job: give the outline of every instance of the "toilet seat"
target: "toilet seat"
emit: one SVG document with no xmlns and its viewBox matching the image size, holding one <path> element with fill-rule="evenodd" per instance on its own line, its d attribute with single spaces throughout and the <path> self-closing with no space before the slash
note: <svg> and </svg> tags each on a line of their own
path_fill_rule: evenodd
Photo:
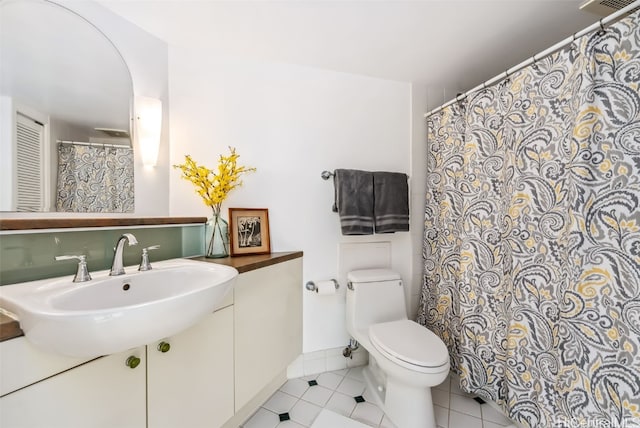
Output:
<svg viewBox="0 0 640 428">
<path fill-rule="evenodd" d="M 428 329 L 409 319 L 373 324 L 369 329 L 369 337 L 373 346 L 386 357 L 400 365 L 415 371 L 428 373 L 438 371 L 442 367 L 447 365 L 449 361 L 448 351 L 441 339 Z"/>
</svg>

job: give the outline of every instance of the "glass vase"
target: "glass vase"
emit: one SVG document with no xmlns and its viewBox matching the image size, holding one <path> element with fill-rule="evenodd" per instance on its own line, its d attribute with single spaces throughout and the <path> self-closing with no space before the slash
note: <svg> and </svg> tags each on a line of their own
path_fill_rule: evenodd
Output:
<svg viewBox="0 0 640 428">
<path fill-rule="evenodd" d="M 205 257 L 210 258 L 221 258 L 229 256 L 229 230 L 227 221 L 222 218 L 219 212 L 214 211 L 213 216 L 209 219 L 205 225 Z"/>
</svg>

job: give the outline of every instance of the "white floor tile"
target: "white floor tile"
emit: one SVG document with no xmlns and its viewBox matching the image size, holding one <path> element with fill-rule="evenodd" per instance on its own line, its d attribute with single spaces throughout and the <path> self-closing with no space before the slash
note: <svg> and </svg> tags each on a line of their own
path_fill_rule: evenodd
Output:
<svg viewBox="0 0 640 428">
<path fill-rule="evenodd" d="M 263 407 L 277 414 L 289 412 L 293 407 L 298 400 L 298 398 L 280 391 L 278 391 L 271 396 L 271 398 L 261 407 Z"/>
<path fill-rule="evenodd" d="M 487 420 L 483 420 L 483 428 L 505 428 L 505 425 L 503 425 L 493 422 Z"/>
<path fill-rule="evenodd" d="M 317 385 L 309 388 L 301 398 L 304 400 L 317 405 L 321 407 L 324 407 L 333 393 L 333 390 L 324 387 L 319 385 Z"/>
<path fill-rule="evenodd" d="M 243 428 L 274 428 L 280 423 L 278 415 L 264 408 L 260 408 L 243 426 Z"/>
<path fill-rule="evenodd" d="M 292 420 L 305 426 L 311 426 L 314 420 L 322 409 L 319 407 L 303 400 L 299 400 L 289 413 L 291 420 Z"/>
<path fill-rule="evenodd" d="M 351 418 L 373 426 L 378 427 L 384 415 L 381 409 L 375 405 L 367 402 L 358 403 L 355 408 L 351 415 Z"/>
<path fill-rule="evenodd" d="M 346 368 L 344 369 L 343 369 L 331 371 L 331 373 L 344 377 L 350 369 Z"/>
<path fill-rule="evenodd" d="M 386 415 L 383 418 L 381 423 L 380 424 L 379 428 L 397 428 L 389 419 Z"/>
<path fill-rule="evenodd" d="M 365 400 L 369 402 L 377 404 L 378 398 L 376 394 L 368 388 L 365 388 L 365 390 L 362 395 Z"/>
<path fill-rule="evenodd" d="M 329 410 L 323 409 L 318 416 L 316 420 L 310 428 L 369 428 L 368 426 L 354 420 L 345 417 Z"/>
<path fill-rule="evenodd" d="M 482 420 L 466 414 L 461 413 L 451 410 L 449 414 L 449 428 L 483 428 L 482 424 Z"/>
<path fill-rule="evenodd" d="M 449 408 L 450 404 L 450 393 L 447 391 L 440 390 L 436 389 L 432 389 L 431 391 L 432 395 L 432 399 L 434 404 L 447 408 Z"/>
<path fill-rule="evenodd" d="M 355 367 L 350 369 L 346 375 L 346 377 L 358 380 L 364 382 L 365 380 L 364 376 L 362 372 L 366 366 L 361 366 L 359 367 Z"/>
<path fill-rule="evenodd" d="M 327 403 L 325 407 L 326 408 L 342 415 L 349 417 L 356 405 L 354 398 L 343 394 L 338 392 L 334 392 Z"/>
<path fill-rule="evenodd" d="M 349 396 L 354 397 L 360 395 L 364 392 L 366 386 L 364 382 L 354 379 L 347 377 L 345 377 L 336 390 L 337 391 Z"/>
<path fill-rule="evenodd" d="M 449 408 L 447 407 L 443 407 L 436 405 L 434 405 L 434 409 L 436 424 L 437 425 L 441 427 L 448 427 L 449 419 Z"/>
<path fill-rule="evenodd" d="M 482 417 L 480 404 L 472 398 L 454 394 L 451 394 L 450 399 L 450 409 L 463 413 L 467 414 L 474 417 L 480 418 Z"/>
<path fill-rule="evenodd" d="M 503 414 L 488 404 L 481 405 L 482 417 L 483 421 L 488 421 L 496 423 L 499 425 L 506 426 L 514 423 Z"/>
<path fill-rule="evenodd" d="M 280 391 L 299 398 L 304 394 L 309 387 L 308 383 L 304 380 L 299 378 L 297 379 L 291 379 L 286 382 L 280 389 Z"/>
<path fill-rule="evenodd" d="M 286 421 L 284 421 L 279 423 L 279 425 L 277 425 L 277 428 L 307 428 L 295 422 L 290 420 Z"/>
<path fill-rule="evenodd" d="M 364 366 L 355 368 L 343 369 L 311 375 L 289 380 L 244 424 L 243 428 L 358 428 L 364 427 L 385 428 L 396 428 L 372 398 L 376 395 L 365 389 L 366 385 L 362 372 Z M 454 373 L 444 383 L 431 389 L 433 399 L 436 424 L 439 428 L 515 428 L 513 422 L 489 404 L 479 405 L 470 394 L 465 394 L 458 386 L 459 379 Z M 277 414 L 289 412 L 291 420 L 280 422 Z M 361 394 L 367 400 L 363 403 L 356 403 L 353 398 Z M 308 380 L 316 380 L 317 386 L 308 386 Z M 323 412 L 330 412 L 322 421 L 319 416 Z M 320 424 L 313 422 L 319 420 Z"/>
<path fill-rule="evenodd" d="M 322 386 L 330 389 L 335 390 L 342 381 L 344 377 L 331 372 L 327 372 L 319 375 L 317 379 L 318 384 Z"/>
</svg>

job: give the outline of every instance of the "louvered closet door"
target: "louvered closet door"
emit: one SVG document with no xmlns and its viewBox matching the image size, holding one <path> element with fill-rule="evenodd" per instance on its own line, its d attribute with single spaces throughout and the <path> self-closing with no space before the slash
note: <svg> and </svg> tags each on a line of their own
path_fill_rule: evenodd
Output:
<svg viewBox="0 0 640 428">
<path fill-rule="evenodd" d="M 16 207 L 17 211 L 26 212 L 41 211 L 43 208 L 43 159 L 44 137 L 44 126 L 38 122 L 23 115 L 18 113 L 16 124 L 17 146 L 17 182 L 16 196 L 17 194 Z"/>
</svg>

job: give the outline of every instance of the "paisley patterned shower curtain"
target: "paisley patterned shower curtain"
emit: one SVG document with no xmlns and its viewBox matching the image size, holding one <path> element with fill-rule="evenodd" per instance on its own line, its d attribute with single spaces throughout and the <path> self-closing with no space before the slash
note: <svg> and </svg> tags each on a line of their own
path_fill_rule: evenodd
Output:
<svg viewBox="0 0 640 428">
<path fill-rule="evenodd" d="M 449 347 L 453 369 L 459 373 L 462 389 L 498 403 L 511 418 L 529 427 L 640 427 L 640 19 L 637 12 L 603 31 L 591 34 L 500 83 L 428 117 L 428 191 L 426 197 L 424 244 L 425 273 L 418 320 L 439 335 Z"/>
<path fill-rule="evenodd" d="M 58 178 L 56 207 L 57 211 L 74 212 L 134 212 L 134 173 L 133 152 L 131 148 L 125 147 L 112 147 L 69 144 L 58 144 Z"/>
</svg>

